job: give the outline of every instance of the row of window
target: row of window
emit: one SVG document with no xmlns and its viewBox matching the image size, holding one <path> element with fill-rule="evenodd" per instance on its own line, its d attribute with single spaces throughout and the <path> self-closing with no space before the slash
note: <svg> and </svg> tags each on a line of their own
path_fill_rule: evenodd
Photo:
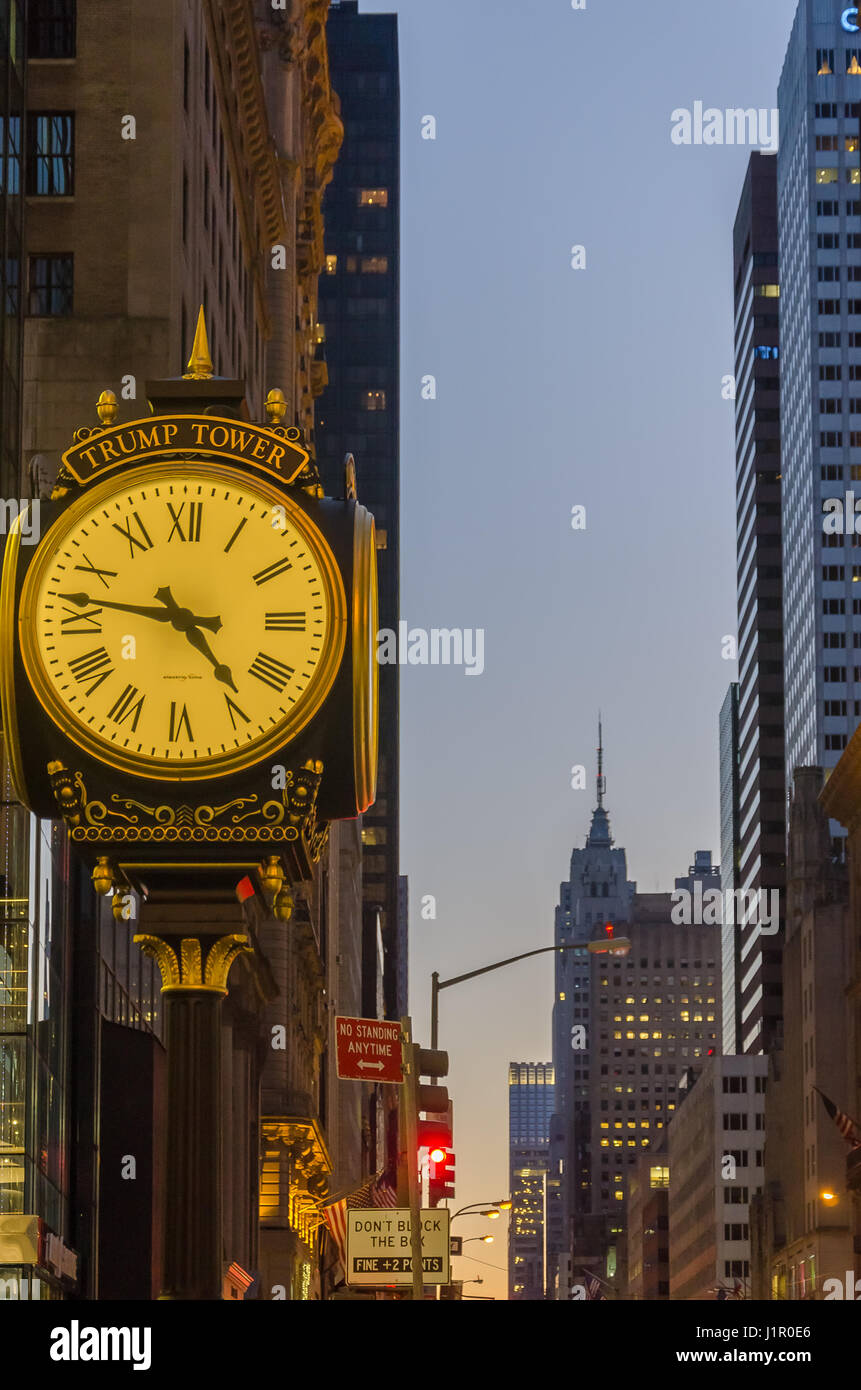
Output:
<svg viewBox="0 0 861 1390">
<path fill-rule="evenodd" d="M 835 134 L 818 134 L 815 138 L 815 147 L 817 151 L 837 151 L 839 147 L 839 137 Z M 858 152 L 861 147 L 861 140 L 858 135 L 844 136 L 844 149 L 848 152 Z"/>
<path fill-rule="evenodd" d="M 844 666 L 826 666 L 823 671 L 824 681 L 831 683 L 845 683 L 847 678 L 847 668 Z M 856 666 L 854 668 L 854 679 L 856 683 L 861 682 L 861 667 Z"/>
<path fill-rule="evenodd" d="M 723 1130 L 746 1131 L 748 1127 L 748 1114 L 741 1112 L 728 1112 L 723 1114 Z M 765 1126 L 765 1116 L 761 1112 L 754 1116 L 756 1130 L 763 1130 Z"/>
<path fill-rule="evenodd" d="M 820 431 L 820 448 L 841 448 L 843 444 L 843 431 Z M 849 443 L 852 448 L 861 448 L 861 431 L 850 431 L 849 436 Z M 824 543 L 830 545 L 839 544 L 842 538 L 837 534 L 824 535 Z"/>
<path fill-rule="evenodd" d="M 818 200 L 816 206 L 817 216 L 826 217 L 839 216 L 840 210 L 839 200 Z M 849 200 L 846 204 L 846 214 L 850 217 L 861 215 L 861 200 Z"/>
<path fill-rule="evenodd" d="M 842 365 L 837 363 L 819 364 L 819 380 L 837 381 L 842 380 Z M 848 380 L 861 380 L 861 363 L 850 363 L 847 368 Z M 861 272 L 861 267 L 853 268 Z"/>
<path fill-rule="evenodd" d="M 837 616 L 844 615 L 846 611 L 846 603 L 845 599 L 822 599 L 822 609 L 823 615 L 828 616 L 833 615 Z M 861 614 L 861 599 L 852 599 L 852 612 L 856 615 Z"/>
<path fill-rule="evenodd" d="M 730 1076 L 722 1077 L 722 1089 L 724 1094 L 748 1094 L 747 1076 Z M 761 1094 L 765 1093 L 766 1087 L 766 1077 L 757 1075 L 754 1079 L 754 1093 Z"/>
<path fill-rule="evenodd" d="M 384 255 L 373 255 L 365 256 L 347 255 L 343 260 L 343 268 L 347 274 L 386 274 L 389 268 L 388 257 Z M 338 269 L 338 255 L 329 253 L 325 258 L 325 269 L 327 274 L 332 275 L 336 274 Z"/>
<path fill-rule="evenodd" d="M 844 267 L 837 265 L 819 265 L 817 269 L 817 277 L 820 282 L 840 282 L 842 269 L 846 269 L 846 282 L 861 281 L 861 265 L 852 265 Z M 777 289 L 777 286 L 759 286 L 757 292 L 762 292 L 772 289 Z"/>
<path fill-rule="evenodd" d="M 820 102 L 815 104 L 815 115 L 817 119 L 837 119 L 839 114 L 839 104 L 834 102 Z M 844 117 L 848 119 L 852 118 L 857 119 L 861 110 L 861 103 L 844 103 L 843 110 Z"/>
<path fill-rule="evenodd" d="M 820 185 L 837 184 L 840 180 L 840 172 L 837 167 L 829 166 L 818 166 L 815 170 L 815 184 Z M 851 184 L 861 184 L 861 168 L 851 167 L 845 171 L 846 177 L 845 181 Z"/>
<path fill-rule="evenodd" d="M 837 50 L 833 48 L 817 48 L 816 53 L 816 76 L 835 75 L 836 54 L 839 54 L 840 71 L 848 75 L 861 75 L 861 49 L 850 47 L 845 49 Z"/>
<path fill-rule="evenodd" d="M 841 314 L 842 302 L 839 298 L 817 299 L 817 311 L 819 315 L 831 316 Z M 850 298 L 845 303 L 845 312 L 855 315 L 861 314 L 861 299 Z"/>
<path fill-rule="evenodd" d="M 844 336 L 840 330 L 823 330 L 818 333 L 818 345 L 820 349 L 827 348 L 842 348 L 844 344 Z M 846 336 L 846 346 L 851 349 L 861 347 L 861 332 L 851 331 Z"/>
</svg>

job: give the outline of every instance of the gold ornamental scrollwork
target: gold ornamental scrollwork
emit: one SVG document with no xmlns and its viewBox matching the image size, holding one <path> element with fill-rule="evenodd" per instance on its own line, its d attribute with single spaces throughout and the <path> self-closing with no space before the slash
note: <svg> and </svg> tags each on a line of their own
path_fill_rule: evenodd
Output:
<svg viewBox="0 0 861 1390">
<path fill-rule="evenodd" d="M 285 784 L 280 797 L 264 799 L 257 793 L 241 796 L 219 804 L 202 803 L 152 804 L 114 793 L 108 800 L 90 799 L 82 773 L 55 759 L 46 765 L 58 811 L 64 819 L 74 842 L 124 843 L 193 842 L 219 842 L 226 843 L 270 841 L 274 844 L 302 842 L 313 863 L 318 861 L 327 838 L 328 826 L 316 823 L 316 802 L 323 770 L 322 761 L 309 759 L 301 769 L 285 771 Z"/>
</svg>

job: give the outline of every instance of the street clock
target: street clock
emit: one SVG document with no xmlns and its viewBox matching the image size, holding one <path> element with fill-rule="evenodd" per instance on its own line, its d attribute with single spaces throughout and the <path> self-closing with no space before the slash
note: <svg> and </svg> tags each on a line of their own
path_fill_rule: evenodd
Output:
<svg viewBox="0 0 861 1390">
<path fill-rule="evenodd" d="M 237 868 L 265 851 L 294 853 L 293 873 L 319 854 L 326 820 L 360 815 L 374 799 L 377 749 L 377 577 L 374 519 L 356 500 L 354 468 L 348 464 L 344 500 L 326 499 L 300 431 L 281 424 L 287 406 L 280 391 L 270 392 L 265 426 L 243 420 L 243 384 L 211 378 L 202 324 L 186 380 L 147 384 L 153 415 L 118 424 L 118 407 L 108 391 L 99 400 L 100 427 L 79 429 L 64 456 L 52 498 L 41 506 L 42 534 L 37 547 L 23 545 L 19 522 L 7 538 L 0 592 L 0 692 L 15 794 L 38 815 L 64 814 L 73 841 L 90 860 L 154 872 L 199 861 Z"/>
</svg>

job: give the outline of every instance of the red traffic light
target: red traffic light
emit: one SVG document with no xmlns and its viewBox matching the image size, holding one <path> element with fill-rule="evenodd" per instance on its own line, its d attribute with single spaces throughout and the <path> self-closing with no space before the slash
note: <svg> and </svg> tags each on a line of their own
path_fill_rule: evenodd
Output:
<svg viewBox="0 0 861 1390">
<path fill-rule="evenodd" d="M 433 1162 L 429 1177 L 428 1196 L 430 1206 L 437 1206 L 444 1198 L 450 1198 L 454 1196 L 455 1168 L 455 1155 L 452 1150 L 447 1149 L 440 1160 Z"/>
</svg>

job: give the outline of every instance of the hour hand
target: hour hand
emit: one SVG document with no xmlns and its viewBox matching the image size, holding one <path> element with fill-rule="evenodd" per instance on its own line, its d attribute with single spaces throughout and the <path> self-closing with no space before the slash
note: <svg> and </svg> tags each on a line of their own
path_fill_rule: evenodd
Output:
<svg viewBox="0 0 861 1390">
<path fill-rule="evenodd" d="M 169 586 L 163 586 L 156 591 L 155 598 L 165 605 L 169 619 L 176 630 L 185 632 L 191 627 L 201 627 L 213 632 L 219 631 L 223 625 L 222 620 L 218 616 L 210 618 L 200 617 L 194 614 L 188 608 L 181 608 L 173 597 Z"/>
</svg>

